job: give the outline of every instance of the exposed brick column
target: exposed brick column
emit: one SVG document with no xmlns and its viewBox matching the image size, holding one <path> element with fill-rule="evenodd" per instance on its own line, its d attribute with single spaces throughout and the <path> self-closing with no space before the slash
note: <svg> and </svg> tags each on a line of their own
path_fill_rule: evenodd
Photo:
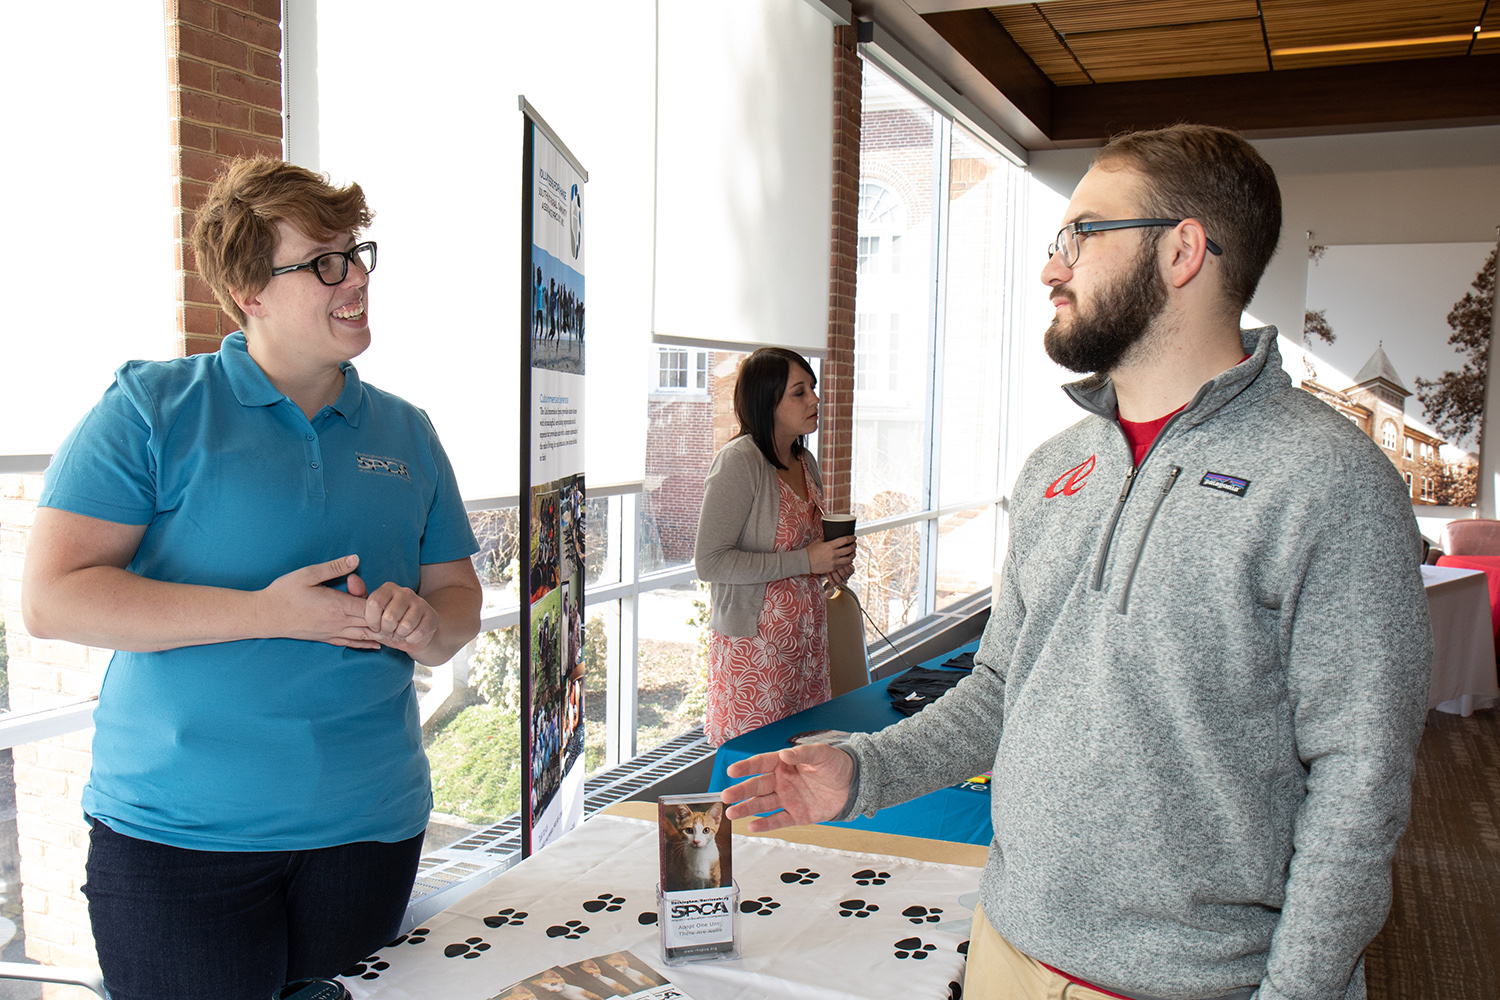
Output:
<svg viewBox="0 0 1500 1000">
<path fill-rule="evenodd" d="M 822 368 L 820 437 L 822 470 L 826 499 L 830 511 L 843 512 L 850 510 L 851 486 L 858 202 L 859 198 L 862 68 L 857 52 L 857 25 L 835 27 L 832 223 L 829 316 L 827 355 Z"/>
<path fill-rule="evenodd" d="M 198 275 L 185 239 L 192 231 L 193 214 L 222 165 L 232 157 L 259 154 L 282 157 L 282 121 L 280 0 L 174 0 L 168 4 L 167 27 L 176 208 L 176 231 L 180 354 L 215 352 L 223 336 L 239 328 L 232 318 L 222 312 L 209 288 Z"/>
</svg>

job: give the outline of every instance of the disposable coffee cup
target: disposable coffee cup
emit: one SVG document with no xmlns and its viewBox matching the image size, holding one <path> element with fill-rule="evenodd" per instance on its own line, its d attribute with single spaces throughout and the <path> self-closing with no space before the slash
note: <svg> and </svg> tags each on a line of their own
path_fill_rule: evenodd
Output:
<svg viewBox="0 0 1500 1000">
<path fill-rule="evenodd" d="M 851 514 L 825 514 L 822 519 L 824 537 L 824 541 L 831 541 L 854 534 L 856 527 L 856 516 Z"/>
</svg>

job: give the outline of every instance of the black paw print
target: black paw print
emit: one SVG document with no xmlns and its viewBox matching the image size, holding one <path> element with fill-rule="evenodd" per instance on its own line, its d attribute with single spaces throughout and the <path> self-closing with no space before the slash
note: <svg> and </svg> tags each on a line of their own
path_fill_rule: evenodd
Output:
<svg viewBox="0 0 1500 1000">
<path fill-rule="evenodd" d="M 950 991 L 949 1000 L 961 1000 L 963 993 L 961 984 L 955 981 L 950 981 L 949 986 Z"/>
<path fill-rule="evenodd" d="M 902 959 L 910 958 L 920 960 L 925 959 L 929 953 L 936 951 L 936 945 L 925 943 L 918 937 L 910 937 L 902 939 L 895 943 L 895 957 Z"/>
<path fill-rule="evenodd" d="M 529 915 L 528 911 L 518 911 L 513 908 L 500 909 L 496 914 L 483 918 L 485 925 L 491 928 L 497 928 L 509 925 L 521 926 Z"/>
<path fill-rule="evenodd" d="M 966 956 L 969 949 L 969 941 L 965 940 L 958 945 L 957 949 L 958 953 Z"/>
<path fill-rule="evenodd" d="M 641 913 L 638 917 L 638 923 L 647 926 L 658 923 L 659 915 L 656 911 L 647 911 Z"/>
<path fill-rule="evenodd" d="M 547 937 L 563 937 L 567 939 L 579 939 L 591 929 L 578 920 L 568 920 L 562 924 L 549 927 L 546 931 Z"/>
<path fill-rule="evenodd" d="M 491 946 L 478 937 L 469 937 L 462 942 L 451 944 L 445 947 L 444 951 L 445 957 L 452 958 L 461 957 L 467 959 L 476 959 L 484 952 L 489 950 Z"/>
<path fill-rule="evenodd" d="M 369 980 L 378 978 L 380 973 L 389 967 L 389 963 L 381 960 L 379 954 L 367 958 L 339 974 L 341 978 L 360 978 Z M 402 939 L 398 939 L 397 944 Z"/>
<path fill-rule="evenodd" d="M 809 884 L 821 877 L 819 873 L 813 872 L 807 868 L 799 868 L 792 872 L 782 873 L 780 877 L 783 883 L 792 884 Z"/>
<path fill-rule="evenodd" d="M 938 923 L 941 919 L 940 914 L 944 911 L 940 908 L 934 907 L 930 908 L 918 905 L 908 906 L 901 914 L 906 917 L 914 924 L 929 923 Z"/>
<path fill-rule="evenodd" d="M 743 913 L 761 915 L 770 915 L 775 909 L 781 907 L 780 903 L 768 896 L 762 896 L 755 899 L 742 901 L 739 907 Z"/>
<path fill-rule="evenodd" d="M 594 899 L 586 901 L 582 905 L 585 910 L 592 913 L 602 911 L 615 912 L 621 910 L 621 905 L 626 901 L 624 897 L 620 897 L 606 893 L 600 895 Z"/>
<path fill-rule="evenodd" d="M 858 885 L 884 885 L 891 877 L 888 872 L 865 869 L 853 873 L 852 877 Z"/>
<path fill-rule="evenodd" d="M 861 899 L 849 899 L 839 903 L 839 916 L 844 917 L 850 917 L 867 918 L 871 913 L 879 911 L 878 905 Z"/>
<path fill-rule="evenodd" d="M 412 945 L 422 944 L 427 940 L 427 936 L 430 932 L 428 928 L 422 927 L 418 927 L 388 943 L 385 947 L 395 947 L 404 943 Z"/>
</svg>

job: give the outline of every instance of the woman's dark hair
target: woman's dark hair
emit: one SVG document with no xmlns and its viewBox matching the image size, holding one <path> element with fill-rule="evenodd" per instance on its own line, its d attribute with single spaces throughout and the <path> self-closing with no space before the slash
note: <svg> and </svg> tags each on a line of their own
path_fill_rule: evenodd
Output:
<svg viewBox="0 0 1500 1000">
<path fill-rule="evenodd" d="M 816 377 L 808 361 L 796 351 L 780 348 L 761 348 L 752 353 L 740 366 L 734 390 L 734 410 L 740 425 L 739 436 L 749 435 L 774 468 L 784 469 L 776 454 L 774 437 L 775 411 L 784 396 L 793 363 L 805 371 L 816 388 Z M 805 449 L 804 436 L 798 436 L 792 444 L 792 458 L 798 458 Z"/>
</svg>

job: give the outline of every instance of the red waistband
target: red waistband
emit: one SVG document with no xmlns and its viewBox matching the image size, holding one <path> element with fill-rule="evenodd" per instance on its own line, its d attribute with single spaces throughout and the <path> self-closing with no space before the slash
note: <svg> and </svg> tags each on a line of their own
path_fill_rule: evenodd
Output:
<svg viewBox="0 0 1500 1000">
<path fill-rule="evenodd" d="M 1043 967 L 1075 984 L 1082 986 L 1118 1000 L 1130 1000 L 1089 982 L 1081 979 L 1066 972 L 1041 962 L 1039 962 Z"/>
</svg>

